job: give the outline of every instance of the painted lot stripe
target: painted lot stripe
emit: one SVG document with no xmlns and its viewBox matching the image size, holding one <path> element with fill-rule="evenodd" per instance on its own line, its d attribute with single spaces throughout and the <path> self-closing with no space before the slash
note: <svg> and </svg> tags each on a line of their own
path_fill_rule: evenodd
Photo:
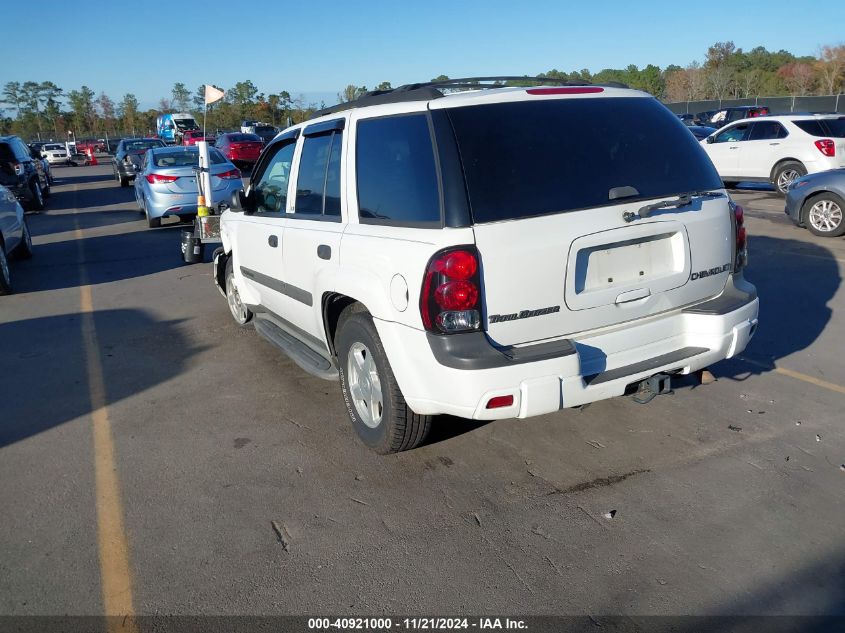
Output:
<svg viewBox="0 0 845 633">
<path fill-rule="evenodd" d="M 80 300 L 81 324 L 87 368 L 94 447 L 96 503 L 98 534 L 98 543 L 104 612 L 108 616 L 124 616 L 107 618 L 107 628 L 109 632 L 137 633 L 135 622 L 128 545 L 123 520 L 123 514 L 112 432 L 108 412 L 102 365 L 97 337 L 91 288 L 84 262 L 84 248 L 82 231 L 77 220 L 75 234 L 78 247 L 78 265 L 80 277 Z"/>
<path fill-rule="evenodd" d="M 776 366 L 773 368 L 772 364 L 763 363 L 743 356 L 742 360 L 756 366 L 767 369 L 772 370 L 777 373 L 783 375 L 838 393 L 845 394 L 845 387 L 799 372 L 785 368 Z"/>
</svg>

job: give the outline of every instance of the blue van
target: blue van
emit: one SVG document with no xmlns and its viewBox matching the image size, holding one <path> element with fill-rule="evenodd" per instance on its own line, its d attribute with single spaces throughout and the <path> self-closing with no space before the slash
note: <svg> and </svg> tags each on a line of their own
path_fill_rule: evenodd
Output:
<svg viewBox="0 0 845 633">
<path fill-rule="evenodd" d="M 200 129 L 198 124 L 190 113 L 166 113 L 158 116 L 156 122 L 156 128 L 158 137 L 167 144 L 181 144 L 183 133 L 187 131 Z"/>
</svg>

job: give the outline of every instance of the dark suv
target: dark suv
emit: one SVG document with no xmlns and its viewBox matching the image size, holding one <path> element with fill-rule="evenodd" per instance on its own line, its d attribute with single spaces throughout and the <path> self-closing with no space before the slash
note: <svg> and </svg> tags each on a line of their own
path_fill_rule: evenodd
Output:
<svg viewBox="0 0 845 633">
<path fill-rule="evenodd" d="M 0 184 L 5 186 L 31 210 L 43 210 L 45 205 L 44 199 L 50 196 L 50 188 L 47 176 L 40 161 L 33 158 L 30 150 L 24 142 L 17 136 L 0 136 Z"/>
<path fill-rule="evenodd" d="M 696 115 L 696 119 L 699 125 L 717 128 L 718 129 L 736 121 L 748 118 L 752 118 L 770 115 L 770 109 L 766 106 L 735 106 L 712 111 L 703 112 Z"/>
<path fill-rule="evenodd" d="M 159 139 L 153 138 L 128 138 L 120 140 L 115 153 L 113 165 L 115 178 L 121 187 L 127 187 L 129 182 L 133 181 L 139 171 L 145 152 L 151 148 L 164 147 L 165 143 Z"/>
</svg>

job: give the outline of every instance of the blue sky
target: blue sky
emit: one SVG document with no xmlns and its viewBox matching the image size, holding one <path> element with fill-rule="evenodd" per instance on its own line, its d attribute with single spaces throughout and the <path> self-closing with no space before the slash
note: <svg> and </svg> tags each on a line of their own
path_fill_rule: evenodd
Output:
<svg viewBox="0 0 845 633">
<path fill-rule="evenodd" d="M 149 2 L 142 0 L 43 0 L 4 3 L 1 81 L 52 80 L 67 91 L 85 84 L 118 100 L 127 92 L 135 93 L 143 107 L 153 107 L 180 80 L 193 91 L 200 83 L 214 83 L 226 89 L 239 80 L 251 79 L 262 92 L 304 93 L 308 100 L 334 102 L 334 95 L 349 83 L 371 87 L 386 79 L 394 85 L 429 79 L 442 73 L 453 77 L 496 74 L 535 74 L 555 68 L 566 71 L 587 68 L 595 72 L 607 67 L 683 64 L 702 59 L 709 44 L 730 39 L 745 50 L 761 45 L 771 50 L 785 49 L 799 55 L 815 54 L 819 45 L 845 40 L 845 0 L 766 1 L 737 10 L 738 2 L 611 0 L 573 3 L 546 1 L 430 1 L 288 2 L 256 0 L 245 1 Z"/>
</svg>

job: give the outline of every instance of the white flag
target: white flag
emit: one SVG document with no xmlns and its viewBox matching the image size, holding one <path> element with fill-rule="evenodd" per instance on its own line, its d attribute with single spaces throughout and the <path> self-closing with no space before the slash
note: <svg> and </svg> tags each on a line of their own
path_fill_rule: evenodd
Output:
<svg viewBox="0 0 845 633">
<path fill-rule="evenodd" d="M 207 105 L 215 102 L 223 98 L 225 94 L 224 90 L 220 90 L 211 85 L 205 84 L 205 104 Z"/>
</svg>

